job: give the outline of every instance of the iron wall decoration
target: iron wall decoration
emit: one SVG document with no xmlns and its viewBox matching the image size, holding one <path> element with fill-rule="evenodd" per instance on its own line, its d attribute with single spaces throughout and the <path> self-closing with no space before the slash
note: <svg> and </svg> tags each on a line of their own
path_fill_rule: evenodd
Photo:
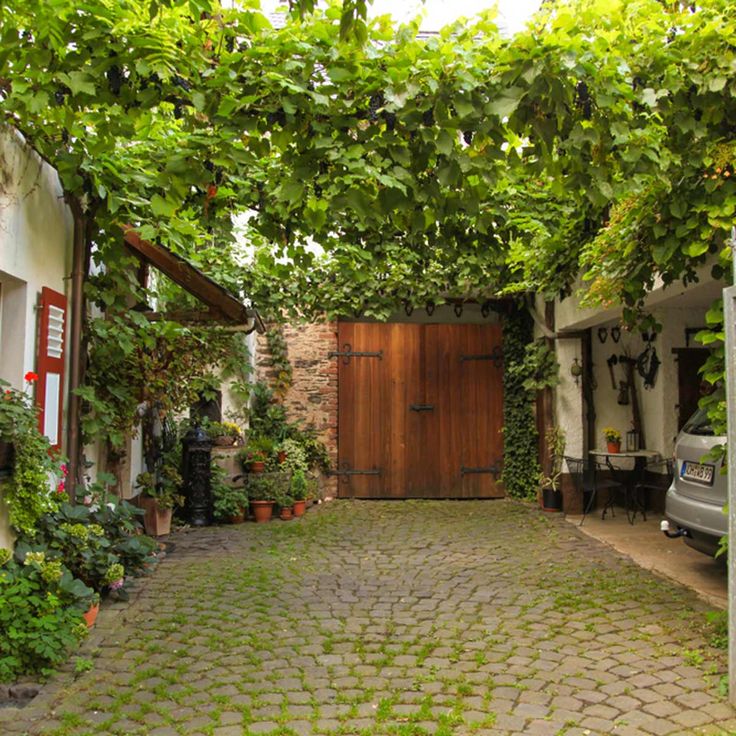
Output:
<svg viewBox="0 0 736 736">
<path fill-rule="evenodd" d="M 583 369 L 579 362 L 576 356 L 570 369 L 570 372 L 574 379 L 575 385 L 579 385 L 580 381 L 581 375 L 582 377 Z"/>
<path fill-rule="evenodd" d="M 483 318 L 488 318 L 490 315 L 491 309 L 492 309 L 490 301 L 486 301 L 482 304 L 481 309 L 481 314 Z"/>
<path fill-rule="evenodd" d="M 611 381 L 613 390 L 618 390 L 618 386 L 615 375 L 614 371 L 614 367 L 618 364 L 618 357 L 616 354 L 612 354 L 607 360 L 606 362 L 608 366 Z"/>
<path fill-rule="evenodd" d="M 484 354 L 470 355 L 464 354 L 460 356 L 460 362 L 480 360 L 488 360 L 493 361 L 495 367 L 500 367 L 503 363 L 503 352 L 499 345 L 495 345 L 491 353 Z"/>
<path fill-rule="evenodd" d="M 407 317 L 411 316 L 414 310 L 414 306 L 410 303 L 409 302 L 405 302 L 404 306 L 404 310 Z"/>
<path fill-rule="evenodd" d="M 462 316 L 464 307 L 462 303 L 458 303 L 454 305 L 453 310 L 457 318 L 459 318 Z"/>
<path fill-rule="evenodd" d="M 597 335 L 599 340 L 602 345 L 607 341 L 608 335 L 608 329 L 605 327 L 599 327 L 597 331 Z"/>
<path fill-rule="evenodd" d="M 611 338 L 614 343 L 619 343 L 621 336 L 621 328 L 615 325 L 610 331 Z"/>
<path fill-rule="evenodd" d="M 436 306 L 433 302 L 428 302 L 425 308 L 425 310 L 428 316 L 432 316 L 435 310 Z"/>
<path fill-rule="evenodd" d="M 328 353 L 328 358 L 339 357 L 343 359 L 343 364 L 348 365 L 351 358 L 377 358 L 382 361 L 383 351 L 372 352 L 358 351 L 353 351 L 351 344 L 347 343 L 343 345 L 342 351 L 332 351 Z"/>
<path fill-rule="evenodd" d="M 653 347 L 652 342 L 648 342 L 647 346 L 643 352 L 639 355 L 636 361 L 638 374 L 644 379 L 644 385 L 645 389 L 652 389 L 656 383 L 656 379 L 659 367 L 661 363 L 657 355 L 656 349 Z"/>
</svg>

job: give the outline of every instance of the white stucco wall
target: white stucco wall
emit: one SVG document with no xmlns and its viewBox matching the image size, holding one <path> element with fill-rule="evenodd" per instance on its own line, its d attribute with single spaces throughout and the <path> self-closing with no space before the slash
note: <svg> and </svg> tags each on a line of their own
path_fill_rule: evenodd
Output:
<svg viewBox="0 0 736 736">
<path fill-rule="evenodd" d="M 560 382 L 555 393 L 555 408 L 557 425 L 563 429 L 565 433 L 566 443 L 565 454 L 573 457 L 580 458 L 586 450 L 585 445 L 584 407 L 581 388 L 582 384 L 582 376 L 577 385 L 570 371 L 575 359 L 582 367 L 582 352 L 580 339 L 574 338 L 556 340 L 556 350 L 558 362 L 560 366 Z"/>
<path fill-rule="evenodd" d="M 21 139 L 9 129 L 0 128 L 0 377 L 20 389 L 24 388 L 24 373 L 36 369 L 37 304 L 40 291 L 44 285 L 68 296 L 73 232 L 73 221 L 70 212 L 63 201 L 61 188 L 56 173 L 25 147 Z M 13 543 L 5 514 L 0 510 L 0 546 L 7 547 Z"/>
<path fill-rule="evenodd" d="M 706 278 L 687 289 L 679 285 L 651 294 L 648 301 L 652 314 L 662 327 L 653 344 L 661 362 L 654 387 L 645 390 L 644 380 L 635 369 L 635 377 L 646 447 L 659 453 L 664 458 L 671 456 L 677 431 L 679 391 L 677 363 L 672 349 L 687 347 L 685 328 L 699 328 L 705 326 L 705 314 L 713 299 L 717 298 L 722 287 L 721 283 Z M 639 332 L 628 332 L 622 329 L 619 343 L 614 343 L 610 329 L 620 325 L 621 311 L 613 309 L 596 311 L 582 308 L 573 297 L 557 305 L 557 329 L 563 331 L 592 330 L 591 343 L 594 382 L 593 399 L 596 416 L 594 429 L 596 447 L 604 447 L 602 428 L 612 426 L 624 435 L 632 426 L 632 406 L 618 404 L 619 390 L 613 388 L 607 362 L 611 355 L 638 357 L 646 346 Z M 581 387 L 570 380 L 569 369 L 576 354 L 573 345 L 578 344 L 577 355 L 580 362 L 579 339 L 557 339 L 557 348 L 562 380 L 557 393 L 558 421 L 568 434 L 568 454 L 572 454 L 579 441 L 581 449 L 584 430 L 582 395 Z M 620 363 L 614 367 L 616 384 L 627 379 L 624 367 Z M 606 328 L 607 340 L 602 343 L 598 336 L 598 328 Z M 699 347 L 691 338 L 690 347 Z"/>
</svg>

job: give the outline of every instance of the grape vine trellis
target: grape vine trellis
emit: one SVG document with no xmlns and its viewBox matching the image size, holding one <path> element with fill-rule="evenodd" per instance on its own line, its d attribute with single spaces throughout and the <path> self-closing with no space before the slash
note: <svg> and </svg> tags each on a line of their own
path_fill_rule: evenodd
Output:
<svg viewBox="0 0 736 736">
<path fill-rule="evenodd" d="M 4 0 L 0 5 L 0 106 L 5 122 L 22 133 L 29 146 L 58 170 L 66 196 L 102 260 L 117 247 L 123 222 L 183 254 L 219 280 L 245 290 L 267 311 L 310 317 L 318 313 L 385 316 L 404 303 L 440 302 L 446 296 L 479 297 L 532 290 L 551 295 L 567 290 L 581 269 L 589 273 L 592 300 L 623 301 L 632 320 L 643 295 L 659 275 L 666 283 L 695 277 L 695 269 L 721 250 L 736 207 L 734 171 L 736 8 L 730 0 L 706 0 L 697 4 L 644 0 L 562 0 L 545 6 L 527 31 L 506 40 L 488 17 L 420 41 L 413 25 L 396 31 L 383 20 L 363 25 L 360 0 L 292 19 L 283 30 L 273 30 L 264 16 L 251 9 L 224 9 L 214 0 L 90 0 L 81 5 L 64 0 Z M 255 250 L 253 265 L 243 272 L 241 249 L 232 245 L 235 222 Z M 351 26 L 358 40 L 344 40 Z"/>
</svg>

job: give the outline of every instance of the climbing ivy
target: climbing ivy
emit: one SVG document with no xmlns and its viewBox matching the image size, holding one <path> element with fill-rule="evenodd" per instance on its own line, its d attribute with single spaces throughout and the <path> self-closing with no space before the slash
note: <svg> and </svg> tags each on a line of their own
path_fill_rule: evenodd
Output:
<svg viewBox="0 0 736 736">
<path fill-rule="evenodd" d="M 280 325 L 276 325 L 269 328 L 266 333 L 267 344 L 270 357 L 270 364 L 274 373 L 273 386 L 274 393 L 279 399 L 283 399 L 291 386 L 293 378 L 293 371 L 291 363 L 288 356 L 288 349 L 286 341 L 283 334 L 283 329 Z"/>
<path fill-rule="evenodd" d="M 533 344 L 533 321 L 526 306 L 516 305 L 510 309 L 503 322 L 504 362 L 504 463 L 502 479 L 508 494 L 514 497 L 531 500 L 535 498 L 540 472 L 538 461 L 538 435 L 533 405 L 536 393 L 526 388 L 525 384 L 532 376 L 534 371 L 526 362 L 528 345 Z"/>
</svg>

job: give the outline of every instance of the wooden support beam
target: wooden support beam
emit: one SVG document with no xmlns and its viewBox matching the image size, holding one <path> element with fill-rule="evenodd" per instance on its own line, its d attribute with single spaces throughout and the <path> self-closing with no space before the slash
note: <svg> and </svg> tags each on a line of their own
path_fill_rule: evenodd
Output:
<svg viewBox="0 0 736 736">
<path fill-rule="evenodd" d="M 257 311 L 246 306 L 235 296 L 187 261 L 161 245 L 142 239 L 131 225 L 123 227 L 125 244 L 140 259 L 152 265 L 207 306 L 216 314 L 225 320 L 242 324 L 254 320 L 256 329 L 260 332 L 265 331 L 265 327 Z"/>
</svg>

